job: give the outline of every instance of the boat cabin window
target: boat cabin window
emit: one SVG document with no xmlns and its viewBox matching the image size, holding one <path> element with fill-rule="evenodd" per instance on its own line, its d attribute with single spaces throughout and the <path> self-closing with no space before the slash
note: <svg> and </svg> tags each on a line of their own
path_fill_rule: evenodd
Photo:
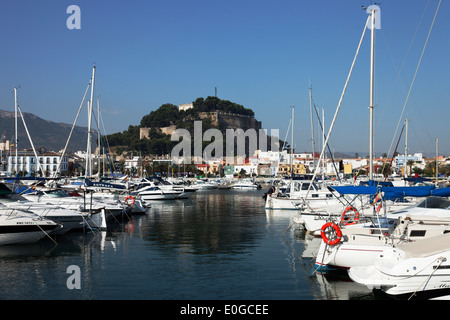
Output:
<svg viewBox="0 0 450 320">
<path fill-rule="evenodd" d="M 426 233 L 426 230 L 411 230 L 410 235 L 410 237 L 424 237 Z"/>
<path fill-rule="evenodd" d="M 425 208 L 432 208 L 449 209 L 450 207 L 450 200 L 440 197 L 430 196 L 425 199 L 420 203 L 416 206 L 418 207 Z"/>
<path fill-rule="evenodd" d="M 149 186 L 151 186 L 151 184 L 149 183 L 141 183 L 141 185 L 140 183 L 136 189 L 137 190 L 139 190 Z"/>
<path fill-rule="evenodd" d="M 310 182 L 294 182 L 294 191 L 298 192 L 299 191 L 307 191 L 310 185 Z M 311 190 L 315 190 L 317 191 L 318 189 L 315 183 L 313 183 L 311 189 Z"/>
<path fill-rule="evenodd" d="M 57 189 L 53 190 L 50 190 L 46 191 L 46 194 L 52 197 L 69 197 L 69 196 L 65 191 Z"/>
</svg>

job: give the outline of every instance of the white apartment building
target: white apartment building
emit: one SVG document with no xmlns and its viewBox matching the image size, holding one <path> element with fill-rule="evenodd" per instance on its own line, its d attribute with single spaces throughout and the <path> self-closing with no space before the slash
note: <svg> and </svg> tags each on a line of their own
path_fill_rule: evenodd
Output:
<svg viewBox="0 0 450 320">
<path fill-rule="evenodd" d="M 41 176 L 43 170 L 47 178 L 57 173 L 58 175 L 62 172 L 68 171 L 68 160 L 67 155 L 63 157 L 59 170 L 58 169 L 58 164 L 60 160 L 61 155 L 55 152 L 48 152 L 39 154 L 37 160 L 35 154 L 31 151 L 18 151 L 17 158 L 14 151 L 8 156 L 7 175 L 11 175 L 20 172 L 25 172 L 29 175 L 36 174 L 36 173 Z"/>
<path fill-rule="evenodd" d="M 408 161 L 413 161 L 415 165 L 418 165 L 423 164 L 423 166 L 425 165 L 425 161 L 424 161 L 422 153 L 416 153 L 413 155 L 407 155 L 406 160 Z M 394 166 L 397 167 L 404 167 L 405 165 L 405 155 L 399 155 L 394 158 L 395 164 Z"/>
<path fill-rule="evenodd" d="M 134 169 L 138 169 L 141 163 L 141 157 L 137 156 L 133 156 L 133 158 L 131 159 L 126 159 L 125 161 L 124 168 L 128 170 L 132 170 L 134 167 Z"/>
</svg>

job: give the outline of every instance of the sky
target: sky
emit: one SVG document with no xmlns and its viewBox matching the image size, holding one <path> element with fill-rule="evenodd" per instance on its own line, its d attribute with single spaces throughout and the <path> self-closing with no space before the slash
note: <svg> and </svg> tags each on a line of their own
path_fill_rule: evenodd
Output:
<svg viewBox="0 0 450 320">
<path fill-rule="evenodd" d="M 180 104 L 189 103 L 200 97 L 214 96 L 216 87 L 218 97 L 253 109 L 256 118 L 268 132 L 277 129 L 281 138 L 290 137 L 287 132 L 294 106 L 294 146 L 297 152 L 312 151 L 312 142 L 309 88 L 327 131 L 335 114 L 368 14 L 362 7 L 374 4 L 370 1 L 234 0 L 32 0 L 0 0 L 0 39 L 2 46 L 0 54 L 0 110 L 14 111 L 14 87 L 18 88 L 19 103 L 23 112 L 30 112 L 46 120 L 73 124 L 95 64 L 96 72 L 94 94 L 100 105 L 103 132 L 110 134 L 127 130 L 130 125 L 138 125 L 143 117 L 165 103 Z M 449 2 L 435 0 L 389 0 L 378 4 L 381 11 L 381 26 L 376 31 L 374 134 L 374 155 L 386 154 L 390 157 L 398 144 L 398 151 L 403 154 L 405 132 L 399 137 L 406 118 L 408 118 L 408 152 L 431 154 L 450 155 L 449 127 L 450 117 L 450 40 Z M 333 151 L 367 156 L 369 149 L 369 97 L 370 33 L 368 29 L 365 37 L 331 134 L 329 145 Z M 80 7 L 80 29 L 69 29 L 66 22 L 74 17 L 66 10 L 71 4 Z M 85 104 L 76 125 L 87 126 L 87 109 Z M 316 116 L 314 124 L 316 151 L 321 147 Z M 430 33 L 434 15 L 436 19 Z"/>
</svg>

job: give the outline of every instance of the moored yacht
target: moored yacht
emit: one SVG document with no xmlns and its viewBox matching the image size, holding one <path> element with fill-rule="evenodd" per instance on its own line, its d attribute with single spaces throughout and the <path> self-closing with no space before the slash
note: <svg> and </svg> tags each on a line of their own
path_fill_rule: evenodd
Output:
<svg viewBox="0 0 450 320">
<path fill-rule="evenodd" d="M 8 208 L 2 205 L 0 207 L 0 245 L 17 244 L 33 243 L 38 241 L 61 227 L 61 225 L 51 220 L 40 217 L 34 214 L 14 209 Z"/>
<path fill-rule="evenodd" d="M 339 202 L 330 190 L 309 180 L 293 179 L 289 184 L 285 191 L 281 192 L 275 187 L 273 192 L 267 195 L 265 205 L 265 209 L 286 210 L 298 210 L 300 205 L 307 203 L 309 208 L 318 208 L 331 206 L 339 203 Z"/>
<path fill-rule="evenodd" d="M 252 180 L 247 178 L 243 178 L 245 179 L 241 179 L 231 185 L 231 189 L 244 190 L 256 190 L 261 188 L 261 186 L 257 184 Z"/>
<path fill-rule="evenodd" d="M 55 230 L 53 233 L 62 234 L 67 232 L 72 229 L 82 228 L 83 225 L 89 217 L 89 214 L 77 209 L 69 209 L 48 203 L 40 203 L 31 201 L 18 194 L 14 193 L 4 184 L 0 182 L 0 203 L 9 208 L 31 212 L 41 217 L 49 219 L 58 223 L 62 223 L 62 227 Z"/>
<path fill-rule="evenodd" d="M 189 193 L 185 193 L 183 188 L 175 188 L 171 186 L 173 185 L 168 186 L 157 184 L 147 179 L 143 179 L 140 184 L 138 184 L 135 190 L 131 194 L 131 196 L 138 198 L 144 201 L 163 200 L 171 200 L 187 198 Z"/>
<path fill-rule="evenodd" d="M 347 269 L 351 267 L 371 265 L 378 254 L 388 248 L 392 248 L 404 243 L 412 242 L 417 243 L 421 242 L 425 239 L 450 232 L 450 202 L 447 198 L 428 197 L 419 204 L 403 210 L 375 218 L 370 223 L 339 226 L 333 221 L 323 225 L 321 234 L 323 241 L 319 248 L 316 259 L 316 269 L 322 272 L 337 269 Z"/>
<path fill-rule="evenodd" d="M 450 234 L 446 233 L 438 236 L 428 238 L 416 243 L 403 243 L 394 248 L 389 248 L 377 254 L 375 261 L 370 265 L 350 268 L 348 272 L 350 278 L 357 283 L 363 284 L 372 289 L 380 291 L 393 298 L 402 299 L 434 299 L 439 298 L 450 299 Z"/>
<path fill-rule="evenodd" d="M 82 212 L 90 214 L 90 219 L 86 220 L 89 226 L 95 228 L 105 224 L 101 215 L 104 214 L 106 220 L 116 219 L 124 213 L 126 205 L 122 204 L 118 201 L 112 200 L 99 200 L 91 195 L 77 196 L 71 196 L 61 189 L 53 188 L 42 188 L 33 192 L 21 194 L 28 200 L 40 203 L 49 203 L 68 209 L 79 210 Z"/>
</svg>

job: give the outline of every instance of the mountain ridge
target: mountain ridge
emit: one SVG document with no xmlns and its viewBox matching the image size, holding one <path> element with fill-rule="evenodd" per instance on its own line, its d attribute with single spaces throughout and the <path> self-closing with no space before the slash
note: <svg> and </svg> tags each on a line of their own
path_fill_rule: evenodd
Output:
<svg viewBox="0 0 450 320">
<path fill-rule="evenodd" d="M 32 140 L 34 147 L 37 149 L 44 147 L 47 151 L 60 151 L 64 148 L 73 125 L 60 122 L 55 122 L 41 118 L 29 112 L 23 112 L 25 123 Z M 9 140 L 10 145 L 14 143 L 15 137 L 15 112 L 3 110 L 0 110 L 0 134 L 5 135 L 6 140 Z M 87 139 L 87 127 L 75 126 L 69 143 L 67 148 L 67 152 L 73 152 L 86 149 Z M 32 148 L 22 120 L 19 113 L 17 121 L 18 145 L 18 150 L 28 149 Z"/>
</svg>

